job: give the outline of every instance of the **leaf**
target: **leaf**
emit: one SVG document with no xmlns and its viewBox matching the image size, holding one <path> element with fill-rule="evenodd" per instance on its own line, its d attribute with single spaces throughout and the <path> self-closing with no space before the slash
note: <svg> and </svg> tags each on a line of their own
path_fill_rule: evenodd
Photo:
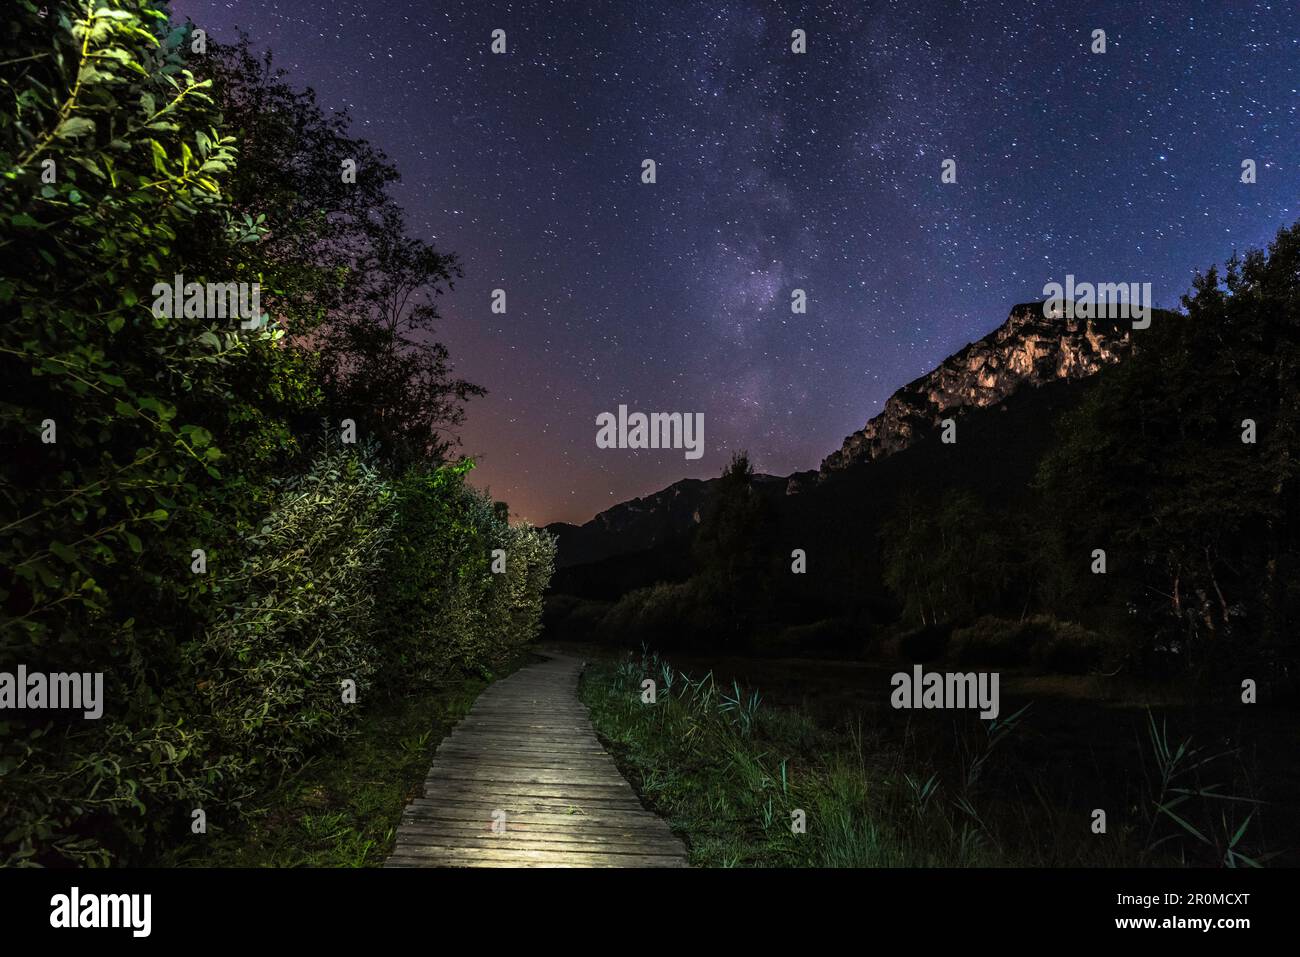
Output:
<svg viewBox="0 0 1300 957">
<path fill-rule="evenodd" d="M 70 157 L 71 161 L 85 169 L 93 175 L 101 179 L 105 178 L 105 172 L 91 160 L 83 157 Z"/>
<path fill-rule="evenodd" d="M 66 119 L 57 127 L 55 135 L 60 139 L 67 139 L 93 132 L 95 128 L 94 121 L 86 117 L 74 116 Z"/>
<path fill-rule="evenodd" d="M 175 408 L 168 406 L 156 398 L 147 396 L 137 400 L 137 405 L 142 409 L 153 412 L 162 420 L 166 422 L 175 416 L 176 412 Z"/>
<path fill-rule="evenodd" d="M 211 433 L 206 429 L 200 426 L 190 425 L 184 425 L 179 430 L 180 434 L 188 436 L 191 443 L 195 448 L 203 448 L 211 442 Z"/>
<path fill-rule="evenodd" d="M 69 564 L 75 564 L 76 558 L 75 553 L 72 548 L 61 542 L 55 541 L 50 543 L 49 549 L 52 554 Z"/>
<path fill-rule="evenodd" d="M 1229 848 L 1234 848 L 1246 831 L 1254 812 L 1251 812 L 1246 818 L 1231 839 L 1229 843 Z"/>
</svg>

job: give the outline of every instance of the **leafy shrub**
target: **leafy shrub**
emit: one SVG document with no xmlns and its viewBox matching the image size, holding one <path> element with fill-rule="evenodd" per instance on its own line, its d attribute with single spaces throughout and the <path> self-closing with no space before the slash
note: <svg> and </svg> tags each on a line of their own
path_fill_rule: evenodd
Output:
<svg viewBox="0 0 1300 957">
<path fill-rule="evenodd" d="M 66 2 L 36 5 L 25 0 L 6 10 L 6 30 L 0 44 L 0 93 L 8 107 L 0 131 L 0 376 L 7 384 L 0 410 L 0 528 L 0 662 L 36 670 L 105 672 L 106 715 L 97 723 L 30 713 L 0 724 L 0 816 L 8 826 L 0 841 L 0 863 L 49 857 L 96 864 L 146 838 L 144 813 L 228 776 L 233 758 L 205 745 L 201 731 L 179 716 L 193 704 L 194 682 L 181 680 L 182 647 L 204 630 L 209 580 L 189 573 L 190 551 L 198 541 L 215 557 L 266 496 L 234 470 L 223 476 L 224 448 L 276 425 L 276 404 L 267 401 L 259 421 L 235 424 L 242 394 L 255 394 L 280 355 L 277 332 L 241 329 L 236 321 L 152 315 L 152 285 L 181 273 L 204 280 L 208 265 L 260 232 L 255 223 L 236 219 L 219 186 L 236 153 L 204 84 L 185 70 L 187 30 L 171 28 L 164 13 L 138 0 L 89 5 Z"/>
<path fill-rule="evenodd" d="M 1038 615 L 1022 620 L 1008 620 L 985 615 L 969 626 L 955 629 L 947 650 L 950 660 L 960 666 L 1002 665 L 1007 666 L 1033 665 L 1041 670 L 1080 675 L 1109 665 L 1119 656 L 1122 646 L 1118 641 L 1071 622 L 1061 622 L 1049 616 Z"/>
<path fill-rule="evenodd" d="M 249 773 L 291 767 L 328 740 L 342 735 L 354 719 L 355 708 L 342 702 L 341 681 L 354 680 L 359 701 L 364 699 L 378 665 L 380 626 L 374 615 L 375 597 L 394 522 L 391 487 L 363 456 L 335 451 L 322 456 L 305 475 L 286 482 L 276 506 L 258 532 L 244 540 L 245 552 L 237 566 L 219 577 L 213 595 L 221 610 L 214 625 L 188 651 L 188 664 L 204 689 L 201 706 L 210 716 L 211 731 L 226 751 L 240 754 L 242 768 Z"/>
<path fill-rule="evenodd" d="M 506 572 L 495 576 L 489 616 L 494 628 L 499 628 L 500 641 L 496 654 L 497 659 L 511 655 L 540 634 L 543 596 L 554 570 L 555 539 L 549 532 L 526 525 L 497 524 L 505 556 Z"/>
<path fill-rule="evenodd" d="M 549 533 L 527 526 L 510 526 L 498 517 L 490 497 L 467 487 L 463 479 L 473 464 L 467 460 L 428 472 L 412 471 L 396 484 L 396 542 L 387 559 L 379 600 L 379 615 L 387 624 L 383 681 L 391 690 L 437 682 L 453 671 L 480 672 L 499 663 L 535 637 L 540 629 L 542 595 L 553 571 L 555 544 Z M 493 549 L 504 550 L 504 573 L 491 572 Z"/>
<path fill-rule="evenodd" d="M 949 658 L 959 666 L 975 666 L 994 665 L 1013 666 L 1028 664 L 1035 640 L 1040 637 L 1043 629 L 1026 621 L 1008 620 L 985 615 L 969 626 L 954 629 L 947 650 Z"/>
<path fill-rule="evenodd" d="M 1122 641 L 1104 632 L 1093 631 L 1073 622 L 1063 622 L 1050 619 L 1050 630 L 1032 647 L 1032 660 L 1041 670 L 1067 674 L 1083 674 L 1104 670 L 1113 670 L 1126 656 L 1126 648 Z"/>
<path fill-rule="evenodd" d="M 696 580 L 677 583 L 661 583 L 627 592 L 605 615 L 603 626 L 610 632 L 618 636 L 621 643 L 633 645 L 647 643 L 663 647 L 679 646 L 684 643 L 706 642 L 726 625 L 725 617 L 708 598 L 704 586 Z"/>
<path fill-rule="evenodd" d="M 361 707 L 379 689 L 485 666 L 535 635 L 554 548 L 546 534 L 511 526 L 460 480 L 469 464 L 435 467 L 431 442 L 345 453 L 329 443 L 311 459 L 305 425 L 330 410 L 330 380 L 319 348 L 264 326 L 245 330 L 237 317 L 155 316 L 153 287 L 182 274 L 187 282 L 266 282 L 279 321 L 309 320 L 323 309 L 346 312 L 358 341 L 375 328 L 375 295 L 436 280 L 443 264 L 427 246 L 407 248 L 392 204 L 373 190 L 359 191 L 353 222 L 377 223 L 392 255 L 324 262 L 318 222 L 281 222 L 284 208 L 320 210 L 326 204 L 297 171 L 314 141 L 245 137 L 254 170 L 237 180 L 238 144 L 221 117 L 229 105 L 257 115 L 258 78 L 216 103 L 217 86 L 187 68 L 190 32 L 145 0 L 17 2 L 6 7 L 0 50 L 0 380 L 0 668 L 105 674 L 103 718 L 38 711 L 7 712 L 0 728 L 0 865 L 148 861 L 161 841 L 187 834 L 191 810 L 205 806 L 217 827 L 238 821 L 247 800 L 352 728 L 356 709 L 341 700 L 341 681 L 356 680 Z M 358 422 L 418 420 L 429 429 L 458 420 L 457 401 L 479 391 L 460 381 L 445 383 L 446 350 L 423 342 L 426 361 L 392 365 L 382 395 L 351 399 Z M 228 188 L 275 180 L 277 201 L 255 216 L 233 202 Z M 276 100 L 284 128 L 321 127 L 307 97 Z M 404 479 L 390 474 L 421 448 L 427 453 Z M 508 551 L 506 574 L 490 574 L 490 552 Z M 330 143 L 359 143 L 330 121 Z M 206 553 L 206 575 L 191 566 L 195 548 Z"/>
<path fill-rule="evenodd" d="M 549 594 L 544 597 L 543 626 L 547 633 L 568 641 L 599 641 L 608 639 L 611 635 L 604 627 L 605 617 L 612 606 L 610 602 L 586 599 L 568 594 Z"/>
</svg>

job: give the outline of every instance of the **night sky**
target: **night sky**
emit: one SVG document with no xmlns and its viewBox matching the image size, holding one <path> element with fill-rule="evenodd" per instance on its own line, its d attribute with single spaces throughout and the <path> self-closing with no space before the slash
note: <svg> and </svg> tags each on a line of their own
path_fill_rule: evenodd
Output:
<svg viewBox="0 0 1300 957">
<path fill-rule="evenodd" d="M 227 40 L 242 26 L 328 108 L 351 110 L 355 131 L 389 153 L 404 177 L 396 192 L 418 234 L 461 256 L 467 276 L 443 299 L 440 331 L 461 374 L 491 391 L 469 405 L 463 450 L 479 458 L 475 479 L 531 522 L 584 521 L 603 508 L 686 477 L 716 476 L 733 448 L 749 448 L 759 470 L 779 474 L 815 467 L 902 385 L 1001 323 L 1013 303 L 1042 298 L 1042 285 L 1072 273 L 1081 281 L 1152 282 L 1155 306 L 1176 306 L 1196 270 L 1266 241 L 1300 215 L 1300 2 L 1243 0 L 911 2 L 494 3 L 489 0 L 175 0 L 174 13 Z M 598 450 L 595 417 L 623 403 L 632 410 L 704 412 L 706 455 L 688 462 L 681 451 Z M 808 291 L 808 314 L 791 314 L 792 289 Z M 807 30 L 808 53 L 790 52 L 792 29 Z M 957 160 L 957 184 L 939 182 L 943 159 Z M 492 289 L 507 290 L 507 314 L 490 312 Z M 506 30 L 508 53 L 490 53 L 492 30 Z M 658 183 L 641 184 L 641 162 L 656 160 Z M 1241 162 L 1256 160 L 1258 183 L 1241 184 Z M 1106 30 L 1107 53 L 1090 53 L 1092 30 Z"/>
</svg>

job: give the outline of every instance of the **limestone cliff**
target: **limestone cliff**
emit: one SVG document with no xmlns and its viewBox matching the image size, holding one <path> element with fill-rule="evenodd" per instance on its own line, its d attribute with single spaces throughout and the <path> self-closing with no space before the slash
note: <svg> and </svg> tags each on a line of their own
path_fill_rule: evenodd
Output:
<svg viewBox="0 0 1300 957">
<path fill-rule="evenodd" d="M 1075 379 L 1093 375 L 1104 366 L 1119 361 L 1130 351 L 1130 323 L 1043 316 L 1043 303 L 1015 305 L 1006 321 L 990 334 L 955 353 L 930 372 L 897 390 L 887 401 L 882 411 L 859 431 L 847 436 L 841 448 L 824 459 L 820 469 L 821 477 L 856 464 L 885 457 L 908 446 L 963 408 L 994 406 L 1020 388 L 1058 379 Z"/>
</svg>

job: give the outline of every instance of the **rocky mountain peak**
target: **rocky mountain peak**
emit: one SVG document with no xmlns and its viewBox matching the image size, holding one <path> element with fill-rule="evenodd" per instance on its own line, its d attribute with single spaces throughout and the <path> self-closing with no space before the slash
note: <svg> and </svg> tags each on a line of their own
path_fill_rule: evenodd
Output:
<svg viewBox="0 0 1300 957">
<path fill-rule="evenodd" d="M 1035 386 L 1057 379 L 1076 379 L 1089 376 L 1126 356 L 1131 348 L 1130 324 L 1104 320 L 1045 316 L 1043 302 L 1015 305 L 1004 323 L 988 335 L 953 354 L 932 371 L 897 390 L 864 428 L 846 437 L 841 448 L 822 461 L 820 477 L 862 462 L 883 458 L 906 447 L 938 427 L 942 419 L 963 408 L 994 406 L 1025 385 Z"/>
</svg>

